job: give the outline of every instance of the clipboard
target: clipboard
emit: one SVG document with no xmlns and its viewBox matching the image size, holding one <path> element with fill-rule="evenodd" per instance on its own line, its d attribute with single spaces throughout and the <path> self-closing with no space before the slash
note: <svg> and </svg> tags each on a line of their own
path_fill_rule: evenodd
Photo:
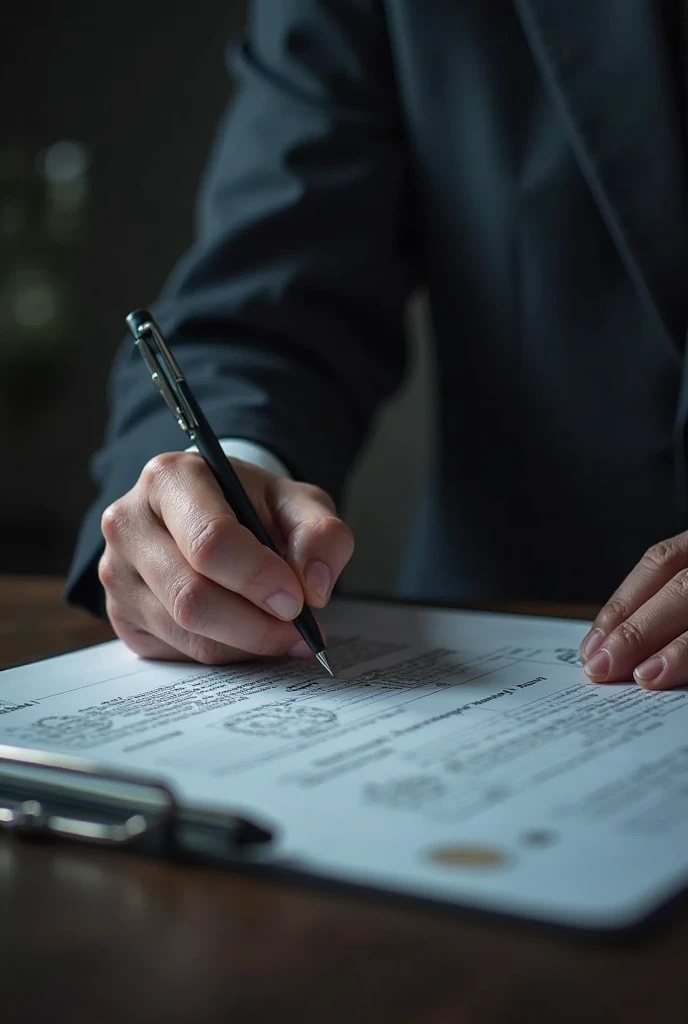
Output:
<svg viewBox="0 0 688 1024">
<path fill-rule="evenodd" d="M 660 870 L 632 842 L 623 848 L 615 838 L 607 873 L 601 872 L 606 848 L 576 838 L 578 828 L 550 818 L 555 804 L 537 788 L 497 792 L 486 777 L 492 768 L 511 784 L 515 773 L 493 760 L 461 781 L 462 736 L 474 740 L 482 725 L 514 712 L 516 751 L 539 751 L 552 723 L 567 718 L 569 702 L 598 700 L 635 716 L 638 700 L 653 700 L 659 726 L 628 742 L 628 750 L 683 757 L 688 691 L 651 699 L 636 689 L 595 688 L 581 683 L 571 652 L 581 627 L 575 622 L 339 600 L 328 611 L 328 630 L 343 667 L 337 684 L 306 678 L 309 668 L 276 663 L 221 670 L 139 662 L 117 641 L 8 671 L 0 740 L 0 830 L 27 840 L 67 841 L 223 867 L 349 892 L 589 934 L 614 935 L 637 930 L 662 914 L 688 884 L 685 844 L 647 841 L 647 848 L 672 860 Z M 152 710 L 152 725 L 141 707 L 167 706 L 145 696 L 184 688 L 193 711 L 180 710 L 175 731 Z M 269 748 L 280 755 L 264 775 L 274 788 L 262 791 L 250 768 L 234 772 L 235 758 Z M 467 793 L 486 809 L 482 820 L 458 816 L 446 802 Z M 610 771 L 598 776 L 585 733 L 575 793 L 583 794 L 578 781 L 584 772 L 606 785 Z M 161 756 L 155 743 L 125 751 L 123 735 L 160 738 L 170 745 Z M 408 768 L 402 753 L 418 755 L 433 760 L 435 774 Z M 635 856 L 635 875 L 626 884 L 613 856 Z M 383 701 L 383 709 L 361 737 L 360 711 Z M 419 697 L 417 677 L 431 662 L 437 683 Z M 341 765 L 346 770 L 334 803 L 329 783 L 321 786 L 321 772 L 337 780 Z M 386 759 L 371 760 L 390 737 L 403 745 Z M 546 827 L 568 829 L 560 845 L 547 845 Z M 286 790 L 281 780 L 284 751 L 292 751 Z M 204 772 L 188 785 L 185 757 Z M 682 815 L 671 815 L 679 839 L 688 829 Z M 554 764 L 549 754 L 538 756 L 530 771 Z M 596 876 L 587 896 L 579 887 L 586 872 Z M 501 799 L 517 804 L 511 819 L 504 819 Z M 448 786 L 443 794 L 435 779 L 443 765 Z M 505 853 L 502 870 L 492 854 Z M 629 815 L 638 811 L 635 790 Z M 94 761 L 81 756 L 90 745 Z M 489 735 L 480 749 L 492 750 Z M 471 648 L 461 653 L 464 635 Z M 113 718 L 111 733 L 101 730 Z"/>
<path fill-rule="evenodd" d="M 499 911 L 459 905 L 329 878 L 273 855 L 278 832 L 252 820 L 202 807 L 186 808 L 181 806 L 172 788 L 162 780 L 127 772 L 113 771 L 89 760 L 0 744 L 0 836 L 5 834 L 26 842 L 71 843 L 86 847 L 98 847 L 124 853 L 156 857 L 184 864 L 210 866 L 336 891 L 396 903 L 401 902 L 444 913 L 457 911 L 476 917 L 556 931 L 563 929 L 602 939 L 645 932 L 688 905 L 688 887 L 644 918 L 619 928 L 603 929 L 554 924 Z"/>
</svg>

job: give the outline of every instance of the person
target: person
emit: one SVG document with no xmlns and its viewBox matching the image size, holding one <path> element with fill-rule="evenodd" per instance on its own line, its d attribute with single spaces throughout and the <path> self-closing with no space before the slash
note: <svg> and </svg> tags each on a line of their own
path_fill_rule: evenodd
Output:
<svg viewBox="0 0 688 1024">
<path fill-rule="evenodd" d="M 239 95 L 221 127 L 202 190 L 195 244 L 174 271 L 154 311 L 184 371 L 287 561 L 260 545 L 232 517 L 199 455 L 179 450 L 181 436 L 128 342 L 112 370 L 112 416 L 93 470 L 101 490 L 82 527 L 67 587 L 69 600 L 108 615 L 116 632 L 136 653 L 153 658 L 188 657 L 210 665 L 247 657 L 305 653 L 291 624 L 303 602 L 321 609 L 353 551 L 352 533 L 336 512 L 348 471 L 382 402 L 396 389 L 405 371 L 403 312 L 410 293 L 428 288 L 438 365 L 435 444 L 400 580 L 400 594 L 434 600 L 534 598 L 605 603 L 582 647 L 585 669 L 596 682 L 629 679 L 660 689 L 688 682 L 688 524 L 685 444 L 688 386 L 683 355 L 688 314 L 688 175 L 686 167 L 682 5 L 678 1 L 612 0 L 557 5 L 543 0 L 255 0 L 235 61 Z"/>
</svg>

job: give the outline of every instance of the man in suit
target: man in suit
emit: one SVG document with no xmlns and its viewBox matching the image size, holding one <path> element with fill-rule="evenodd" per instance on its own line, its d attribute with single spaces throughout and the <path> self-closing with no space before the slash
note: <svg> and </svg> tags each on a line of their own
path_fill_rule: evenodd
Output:
<svg viewBox="0 0 688 1024">
<path fill-rule="evenodd" d="M 632 570 L 600 614 L 582 649 L 590 678 L 609 681 L 635 675 L 643 685 L 662 687 L 688 682 L 688 564 L 685 437 L 688 394 L 683 355 L 688 313 L 688 178 L 686 163 L 682 8 L 679 0 L 580 0 L 575 4 L 521 0 L 256 0 L 235 63 L 240 93 L 217 139 L 202 194 L 196 243 L 172 276 L 156 308 L 157 317 L 256 505 L 286 554 L 288 566 L 237 526 L 199 455 L 178 451 L 181 436 L 130 347 L 124 346 L 113 373 L 113 410 L 106 441 L 93 463 L 101 491 L 83 526 L 68 587 L 71 600 L 107 613 L 120 636 L 142 655 L 220 662 L 252 654 L 305 654 L 290 624 L 304 601 L 321 608 L 352 552 L 354 539 L 334 511 L 347 473 L 381 402 L 394 391 L 404 373 L 403 309 L 410 292 L 421 285 L 429 290 L 438 362 L 436 442 L 403 573 L 401 592 L 420 598 L 520 598 L 602 600 Z"/>
</svg>

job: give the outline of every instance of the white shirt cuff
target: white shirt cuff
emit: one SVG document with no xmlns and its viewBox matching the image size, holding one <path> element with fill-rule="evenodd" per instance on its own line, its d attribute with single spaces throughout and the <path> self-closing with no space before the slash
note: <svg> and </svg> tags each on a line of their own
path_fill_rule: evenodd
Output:
<svg viewBox="0 0 688 1024">
<path fill-rule="evenodd" d="M 227 457 L 236 458 L 248 463 L 255 465 L 280 477 L 290 479 L 292 478 L 290 473 L 281 461 L 269 451 L 260 445 L 243 439 L 231 438 L 220 438 L 219 442 Z M 197 451 L 196 446 L 190 446 L 186 451 Z"/>
</svg>

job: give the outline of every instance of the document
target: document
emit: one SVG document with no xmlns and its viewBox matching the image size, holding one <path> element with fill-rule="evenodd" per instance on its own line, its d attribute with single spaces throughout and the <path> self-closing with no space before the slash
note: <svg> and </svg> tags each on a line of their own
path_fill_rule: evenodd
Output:
<svg viewBox="0 0 688 1024">
<path fill-rule="evenodd" d="M 0 672 L 0 742 L 89 757 L 107 767 L 152 774 L 171 783 L 182 802 L 244 813 L 278 829 L 274 864 L 325 878 L 462 905 L 585 927 L 612 929 L 633 924 L 688 884 L 688 690 L 648 693 L 632 683 L 601 685 L 586 681 L 576 654 L 587 625 L 580 622 L 341 600 L 322 615 L 336 677 L 330 680 L 316 663 L 288 660 L 250 663 L 220 668 L 143 661 L 116 642 Z"/>
</svg>

